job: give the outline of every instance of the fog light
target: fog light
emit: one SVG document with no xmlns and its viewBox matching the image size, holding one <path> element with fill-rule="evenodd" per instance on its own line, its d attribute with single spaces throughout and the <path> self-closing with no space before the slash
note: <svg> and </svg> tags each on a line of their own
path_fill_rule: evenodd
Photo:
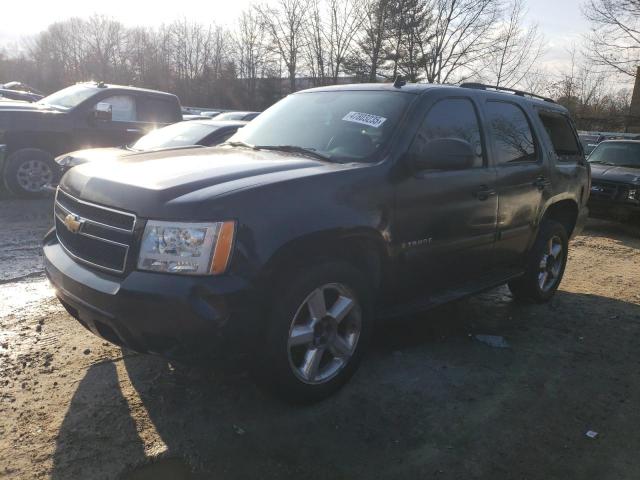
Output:
<svg viewBox="0 0 640 480">
<path fill-rule="evenodd" d="M 630 189 L 627 194 L 627 198 L 630 200 L 638 200 L 638 193 L 637 189 Z"/>
</svg>

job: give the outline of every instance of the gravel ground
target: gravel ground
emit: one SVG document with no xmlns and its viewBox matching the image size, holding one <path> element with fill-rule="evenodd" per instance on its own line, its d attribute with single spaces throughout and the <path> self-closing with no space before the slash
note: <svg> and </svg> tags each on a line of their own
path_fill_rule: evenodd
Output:
<svg viewBox="0 0 640 480">
<path fill-rule="evenodd" d="M 64 312 L 42 274 L 39 241 L 51 222 L 51 199 L 34 201 L 0 200 L 0 460 L 0 478 L 17 479 L 269 479 L 303 477 L 307 479 L 400 478 L 473 479 L 640 479 L 640 410 L 637 405 L 640 394 L 640 229 L 604 222 L 591 222 L 584 234 L 573 241 L 566 276 L 555 299 L 547 305 L 517 305 L 503 287 L 388 326 L 378 332 L 374 348 L 358 374 L 337 396 L 315 406 L 299 407 L 286 406 L 258 389 L 243 370 L 204 372 L 173 365 L 161 359 L 121 350 L 91 335 Z M 475 334 L 503 335 L 510 348 L 494 348 L 473 338 Z M 584 435 L 588 430 L 599 432 L 595 440 Z"/>
</svg>

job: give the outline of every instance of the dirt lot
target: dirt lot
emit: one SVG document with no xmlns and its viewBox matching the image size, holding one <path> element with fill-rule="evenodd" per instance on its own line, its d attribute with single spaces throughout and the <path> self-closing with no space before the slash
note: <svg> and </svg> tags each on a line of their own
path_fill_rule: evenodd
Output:
<svg viewBox="0 0 640 480">
<path fill-rule="evenodd" d="M 314 407 L 290 407 L 259 391 L 243 371 L 205 373 L 172 365 L 161 359 L 123 351 L 92 336 L 62 310 L 42 274 L 38 242 L 51 220 L 51 200 L 31 201 L 0 200 L 0 478 L 109 479 L 260 479 L 303 477 L 307 479 L 400 478 L 476 479 L 640 479 L 640 355 L 640 230 L 605 222 L 592 222 L 584 235 L 573 241 L 568 268 L 559 293 L 549 305 L 518 305 L 503 287 L 380 330 L 370 356 L 352 382 L 336 396 Z M 473 334 L 503 335 L 511 348 L 494 348 L 474 339 Z M 594 440 L 585 435 L 588 429 L 599 432 Z"/>
</svg>

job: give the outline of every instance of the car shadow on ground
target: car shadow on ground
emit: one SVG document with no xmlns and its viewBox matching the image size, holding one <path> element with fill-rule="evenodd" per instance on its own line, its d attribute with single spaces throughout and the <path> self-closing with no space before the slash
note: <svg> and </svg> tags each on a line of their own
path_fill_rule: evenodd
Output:
<svg viewBox="0 0 640 480">
<path fill-rule="evenodd" d="M 308 478 L 617 478 L 630 478 L 639 472 L 621 458 L 621 452 L 637 451 L 640 444 L 635 426 L 640 422 L 640 413 L 629 399 L 638 397 L 640 386 L 636 353 L 640 332 L 640 311 L 637 305 L 598 296 L 561 292 L 547 305 L 524 305 L 513 302 L 505 287 L 433 310 L 419 318 L 405 319 L 379 328 L 369 357 L 353 380 L 335 396 L 313 406 L 290 406 L 257 388 L 245 371 L 207 373 L 173 365 L 157 357 L 127 353 L 123 356 L 125 379 L 112 361 L 93 365 L 79 384 L 58 434 L 52 478 L 192 479 L 201 478 Z M 492 348 L 473 338 L 479 333 L 505 336 L 511 348 Z M 596 450 L 583 433 L 591 428 L 603 432 Z"/>
</svg>

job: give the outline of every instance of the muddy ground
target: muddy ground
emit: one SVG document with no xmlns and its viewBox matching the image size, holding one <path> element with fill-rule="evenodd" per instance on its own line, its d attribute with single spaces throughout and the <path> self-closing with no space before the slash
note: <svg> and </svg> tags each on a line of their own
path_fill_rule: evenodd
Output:
<svg viewBox="0 0 640 480">
<path fill-rule="evenodd" d="M 352 382 L 336 396 L 316 406 L 303 407 L 286 406 L 258 389 L 243 370 L 207 373 L 169 364 L 161 359 L 120 350 L 91 335 L 64 312 L 42 274 L 38 245 L 51 220 L 51 199 L 35 201 L 0 200 L 0 478 L 107 479 L 284 479 L 425 478 L 448 479 L 640 479 L 640 229 L 604 222 L 591 222 L 584 235 L 574 240 L 566 275 L 556 298 L 547 305 L 514 304 L 506 288 L 499 288 L 379 330 L 370 356 Z M 511 348 L 493 348 L 474 339 L 473 334 L 503 335 Z M 584 435 L 590 429 L 599 433 L 594 440 Z"/>
</svg>

